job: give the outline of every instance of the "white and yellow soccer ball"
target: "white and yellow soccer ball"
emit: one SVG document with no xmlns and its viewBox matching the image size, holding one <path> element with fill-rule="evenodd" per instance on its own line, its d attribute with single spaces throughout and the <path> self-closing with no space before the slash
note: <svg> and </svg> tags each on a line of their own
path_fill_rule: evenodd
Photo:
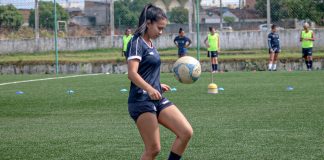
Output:
<svg viewBox="0 0 324 160">
<path fill-rule="evenodd" d="M 172 70 L 176 79 L 180 82 L 185 84 L 189 84 L 193 83 L 198 80 L 201 74 L 201 66 L 198 60 L 190 56 L 185 56 L 180 58 L 174 63 L 173 68 Z"/>
</svg>

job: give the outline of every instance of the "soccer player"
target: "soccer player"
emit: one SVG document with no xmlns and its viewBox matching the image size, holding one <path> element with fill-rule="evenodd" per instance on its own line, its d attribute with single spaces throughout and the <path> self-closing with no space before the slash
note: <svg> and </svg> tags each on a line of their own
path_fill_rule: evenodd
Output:
<svg viewBox="0 0 324 160">
<path fill-rule="evenodd" d="M 186 38 L 185 33 L 181 27 L 179 30 L 179 36 L 175 37 L 174 42 L 175 46 L 176 45 L 178 49 L 178 56 L 179 58 L 187 55 L 187 49 L 190 45 L 191 44 L 191 40 L 187 37 Z"/>
<path fill-rule="evenodd" d="M 218 72 L 218 60 L 217 60 L 219 52 L 220 52 L 220 48 L 219 35 L 214 27 L 209 27 L 209 30 L 210 32 L 206 38 L 204 42 L 206 46 L 208 49 L 207 56 L 210 57 L 211 57 L 212 73 L 214 73 Z"/>
<path fill-rule="evenodd" d="M 303 27 L 304 29 L 301 33 L 300 37 L 300 41 L 302 46 L 302 56 L 305 60 L 305 63 L 308 71 L 310 71 L 312 70 L 313 62 L 312 57 L 312 53 L 313 43 L 315 39 L 314 36 L 314 32 L 311 30 L 309 30 L 309 25 L 308 23 L 304 23 Z"/>
<path fill-rule="evenodd" d="M 280 47 L 280 43 L 279 34 L 277 32 L 277 27 L 276 25 L 272 25 L 271 28 L 271 33 L 268 34 L 268 38 L 269 56 L 269 61 L 268 70 L 271 71 L 276 71 L 277 69 L 277 64 L 278 55 L 281 51 Z"/>
<path fill-rule="evenodd" d="M 171 90 L 168 85 L 160 83 L 160 66 L 161 62 L 159 53 L 152 43 L 152 40 L 158 38 L 161 34 L 167 23 L 167 17 L 163 10 L 151 4 L 147 4 L 144 8 L 140 15 L 138 27 L 134 34 L 134 36 L 128 45 L 127 53 L 128 71 L 128 77 L 131 81 L 128 103 L 128 107 L 129 113 L 135 122 L 144 143 L 145 148 L 141 158 L 143 160 L 153 160 L 160 153 L 160 136 L 159 123 L 171 131 L 176 135 L 175 141 L 173 143 L 169 157 L 169 160 L 179 160 L 184 152 L 193 133 L 193 129 L 185 117 L 173 103 L 163 96 L 163 92 Z"/>
<path fill-rule="evenodd" d="M 129 28 L 128 27 L 125 31 L 125 34 L 123 36 L 122 41 L 123 39 L 122 48 L 122 58 L 125 54 L 127 49 L 127 46 L 130 40 L 133 36 L 131 33 L 131 29 Z"/>
</svg>

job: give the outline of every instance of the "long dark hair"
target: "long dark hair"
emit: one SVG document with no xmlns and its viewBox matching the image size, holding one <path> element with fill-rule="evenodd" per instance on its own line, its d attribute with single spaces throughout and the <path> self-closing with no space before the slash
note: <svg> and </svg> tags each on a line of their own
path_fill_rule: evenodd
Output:
<svg viewBox="0 0 324 160">
<path fill-rule="evenodd" d="M 140 16 L 139 19 L 138 28 L 136 30 L 134 34 L 140 36 L 144 35 L 147 29 L 147 23 L 148 19 L 152 24 L 152 22 L 156 22 L 162 19 L 167 19 L 167 17 L 163 10 L 162 9 L 151 4 L 147 4 L 142 11 Z"/>
<path fill-rule="evenodd" d="M 214 28 L 215 30 L 215 27 L 211 27 L 213 26 L 209 27 L 209 30 L 211 33 Z"/>
<path fill-rule="evenodd" d="M 179 30 L 179 35 L 183 30 L 181 27 Z"/>
</svg>

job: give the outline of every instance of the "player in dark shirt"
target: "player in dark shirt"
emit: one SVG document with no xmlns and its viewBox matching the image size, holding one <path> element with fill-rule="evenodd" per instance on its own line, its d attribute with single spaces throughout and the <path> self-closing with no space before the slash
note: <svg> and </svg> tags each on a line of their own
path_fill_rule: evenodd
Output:
<svg viewBox="0 0 324 160">
<path fill-rule="evenodd" d="M 277 69 L 277 64 L 278 55 L 281 51 L 280 45 L 280 41 L 279 34 L 277 32 L 277 27 L 276 25 L 272 25 L 271 28 L 271 33 L 268 34 L 268 38 L 269 56 L 269 61 L 268 70 L 271 71 L 276 71 Z"/>
<path fill-rule="evenodd" d="M 160 83 L 160 66 L 161 62 L 159 53 L 153 45 L 151 39 L 155 39 L 160 36 L 167 23 L 167 15 L 159 8 L 150 4 L 147 4 L 141 13 L 138 27 L 133 37 L 128 45 L 127 53 L 126 53 L 128 65 L 128 77 L 131 81 L 128 103 L 128 108 L 130 116 L 134 119 L 145 146 L 145 150 L 140 159 L 145 160 L 149 159 L 152 160 L 157 156 L 160 151 L 160 137 L 159 124 L 160 124 L 172 131 L 177 136 L 173 143 L 169 157 L 169 160 L 179 160 L 184 152 L 191 137 L 193 132 L 191 125 L 177 107 L 170 101 L 163 96 L 163 92 L 171 90 L 168 85 Z"/>
<path fill-rule="evenodd" d="M 186 38 L 185 33 L 181 27 L 179 30 L 179 36 L 175 37 L 174 42 L 174 43 L 178 48 L 178 56 L 179 58 L 187 55 L 187 49 L 190 45 L 191 44 L 191 40 L 187 37 Z"/>
</svg>

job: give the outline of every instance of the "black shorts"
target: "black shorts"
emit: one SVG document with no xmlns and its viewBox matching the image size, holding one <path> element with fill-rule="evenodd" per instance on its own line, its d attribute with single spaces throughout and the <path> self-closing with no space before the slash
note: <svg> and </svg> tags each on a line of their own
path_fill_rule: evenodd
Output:
<svg viewBox="0 0 324 160">
<path fill-rule="evenodd" d="M 304 58 L 308 56 L 312 56 L 312 48 L 302 48 L 302 57 Z"/>
<path fill-rule="evenodd" d="M 164 109 L 174 104 L 166 98 L 163 97 L 161 100 L 155 101 L 147 101 L 131 103 L 128 103 L 128 110 L 130 115 L 133 119 L 136 122 L 139 116 L 144 113 L 148 112 L 156 114 L 158 117 L 159 115 L 159 113 Z"/>
<path fill-rule="evenodd" d="M 280 48 L 272 48 L 270 49 L 269 50 L 269 54 L 271 54 L 271 49 L 273 50 L 275 54 L 281 53 L 280 52 Z"/>
<path fill-rule="evenodd" d="M 218 52 L 216 51 L 208 51 L 207 53 L 207 57 L 212 57 L 212 58 L 216 57 L 217 59 L 218 55 Z"/>
</svg>

